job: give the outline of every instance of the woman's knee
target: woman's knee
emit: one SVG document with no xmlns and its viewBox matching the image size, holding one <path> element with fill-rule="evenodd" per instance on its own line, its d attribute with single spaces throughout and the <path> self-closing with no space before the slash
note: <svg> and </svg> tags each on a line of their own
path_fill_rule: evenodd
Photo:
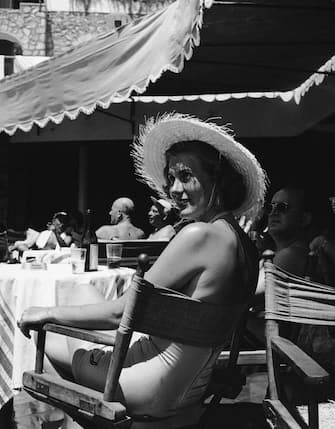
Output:
<svg viewBox="0 0 335 429">
<path fill-rule="evenodd" d="M 60 368 L 67 372 L 67 373 L 71 372 L 71 366 L 72 356 L 69 352 L 68 346 L 67 344 L 66 337 L 53 333 L 48 332 L 46 336 L 45 351 L 48 358 L 52 365 L 56 368 Z"/>
<path fill-rule="evenodd" d="M 79 349 L 74 353 L 72 363 L 72 370 L 74 378 L 78 383 L 83 385 L 100 391 L 104 390 L 109 365 L 111 356 L 111 352 L 106 352 L 100 349 L 87 350 Z"/>
</svg>

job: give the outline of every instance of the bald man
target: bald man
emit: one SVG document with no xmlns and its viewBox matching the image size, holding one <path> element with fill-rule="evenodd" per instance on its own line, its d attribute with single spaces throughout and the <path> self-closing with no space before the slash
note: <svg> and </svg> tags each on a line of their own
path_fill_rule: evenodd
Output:
<svg viewBox="0 0 335 429">
<path fill-rule="evenodd" d="M 100 227 L 96 232 L 97 238 L 103 240 L 111 240 L 115 239 L 122 240 L 130 240 L 143 239 L 145 234 L 142 230 L 136 227 L 132 224 L 131 220 L 135 207 L 133 202 L 130 198 L 123 197 L 114 201 L 111 208 L 109 214 L 111 218 L 111 225 L 105 225 Z"/>
</svg>

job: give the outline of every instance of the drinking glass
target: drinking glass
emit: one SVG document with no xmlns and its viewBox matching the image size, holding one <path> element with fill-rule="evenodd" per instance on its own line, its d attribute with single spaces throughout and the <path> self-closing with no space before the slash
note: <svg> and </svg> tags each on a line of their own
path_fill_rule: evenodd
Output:
<svg viewBox="0 0 335 429">
<path fill-rule="evenodd" d="M 72 273 L 75 274 L 79 274 L 84 272 L 85 264 L 86 253 L 87 249 L 83 248 L 71 248 L 71 255 Z"/>
<path fill-rule="evenodd" d="M 120 267 L 120 264 L 122 256 L 123 245 L 119 243 L 107 243 L 106 246 L 107 266 L 109 268 L 116 268 Z"/>
</svg>

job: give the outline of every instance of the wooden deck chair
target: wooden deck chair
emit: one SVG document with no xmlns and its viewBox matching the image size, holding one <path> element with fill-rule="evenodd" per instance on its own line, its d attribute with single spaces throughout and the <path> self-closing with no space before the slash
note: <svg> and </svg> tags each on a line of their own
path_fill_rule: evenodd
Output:
<svg viewBox="0 0 335 429">
<path fill-rule="evenodd" d="M 320 284 L 291 274 L 272 264 L 274 252 L 268 251 L 264 253 L 265 263 L 265 308 L 268 374 L 269 382 L 269 399 L 265 399 L 263 403 L 268 420 L 272 428 L 281 429 L 295 429 L 300 428 L 319 429 L 319 417 L 318 410 L 319 402 L 324 401 L 325 392 L 332 389 L 333 378 L 310 356 L 289 339 L 280 336 L 280 326 L 281 322 L 292 324 L 293 328 L 297 324 L 328 326 L 335 326 L 335 287 Z M 292 376 L 300 384 L 308 411 L 308 424 L 302 417 L 296 404 L 298 395 L 297 390 L 294 401 L 287 394 L 287 386 Z M 293 387 L 298 389 L 298 384 Z"/>
<path fill-rule="evenodd" d="M 145 420 L 144 416 L 131 416 L 123 403 L 115 402 L 114 397 L 119 377 L 133 331 L 137 331 L 191 345 L 207 347 L 220 348 L 226 341 L 223 327 L 227 325 L 226 311 L 217 306 L 201 302 L 171 289 L 156 288 L 151 284 L 143 279 L 144 267 L 148 258 L 143 254 L 139 258 L 139 265 L 130 288 L 125 310 L 114 341 L 109 335 L 99 332 L 73 328 L 47 323 L 38 331 L 36 362 L 35 370 L 23 373 L 23 388 L 34 397 L 62 409 L 74 418 L 81 425 L 86 428 L 129 428 L 132 422 Z M 43 372 L 43 363 L 45 336 L 47 331 L 74 337 L 93 342 L 114 345 L 114 349 L 103 394 L 99 392 L 58 377 L 54 377 L 47 373 Z M 237 381 L 233 380 L 233 387 L 224 387 L 224 380 L 215 386 L 215 391 L 208 392 L 216 394 L 216 398 L 226 395 L 230 397 L 236 397 L 242 388 L 244 380 L 237 372 Z M 229 372 L 233 371 L 238 355 L 239 337 L 243 329 L 244 323 L 242 319 L 237 327 L 233 336 L 231 358 L 228 364 Z M 152 428 L 156 428 L 158 423 L 153 421 Z M 232 376 L 228 382 L 232 382 Z"/>
</svg>

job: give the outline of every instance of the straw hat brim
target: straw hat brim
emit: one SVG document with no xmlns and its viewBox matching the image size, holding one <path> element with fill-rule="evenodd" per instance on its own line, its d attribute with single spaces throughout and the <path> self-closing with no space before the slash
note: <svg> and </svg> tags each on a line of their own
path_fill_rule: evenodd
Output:
<svg viewBox="0 0 335 429">
<path fill-rule="evenodd" d="M 153 196 L 150 197 L 154 205 L 158 207 L 163 211 L 167 213 L 172 210 L 172 206 L 171 203 L 163 199 L 158 199 Z"/>
<path fill-rule="evenodd" d="M 142 182 L 146 183 L 160 195 L 165 197 L 164 188 L 166 181 L 164 174 L 166 163 L 166 153 L 175 143 L 183 141 L 199 141 L 209 144 L 225 157 L 234 169 L 242 176 L 246 189 L 244 202 L 232 212 L 237 216 L 246 216 L 254 218 L 263 204 L 267 183 L 266 175 L 254 155 L 230 135 L 226 127 L 221 127 L 213 123 L 205 122 L 190 116 L 178 114 L 164 115 L 156 120 L 150 119 L 142 130 L 138 139 L 134 144 L 132 153 L 134 160 L 136 172 Z"/>
</svg>

